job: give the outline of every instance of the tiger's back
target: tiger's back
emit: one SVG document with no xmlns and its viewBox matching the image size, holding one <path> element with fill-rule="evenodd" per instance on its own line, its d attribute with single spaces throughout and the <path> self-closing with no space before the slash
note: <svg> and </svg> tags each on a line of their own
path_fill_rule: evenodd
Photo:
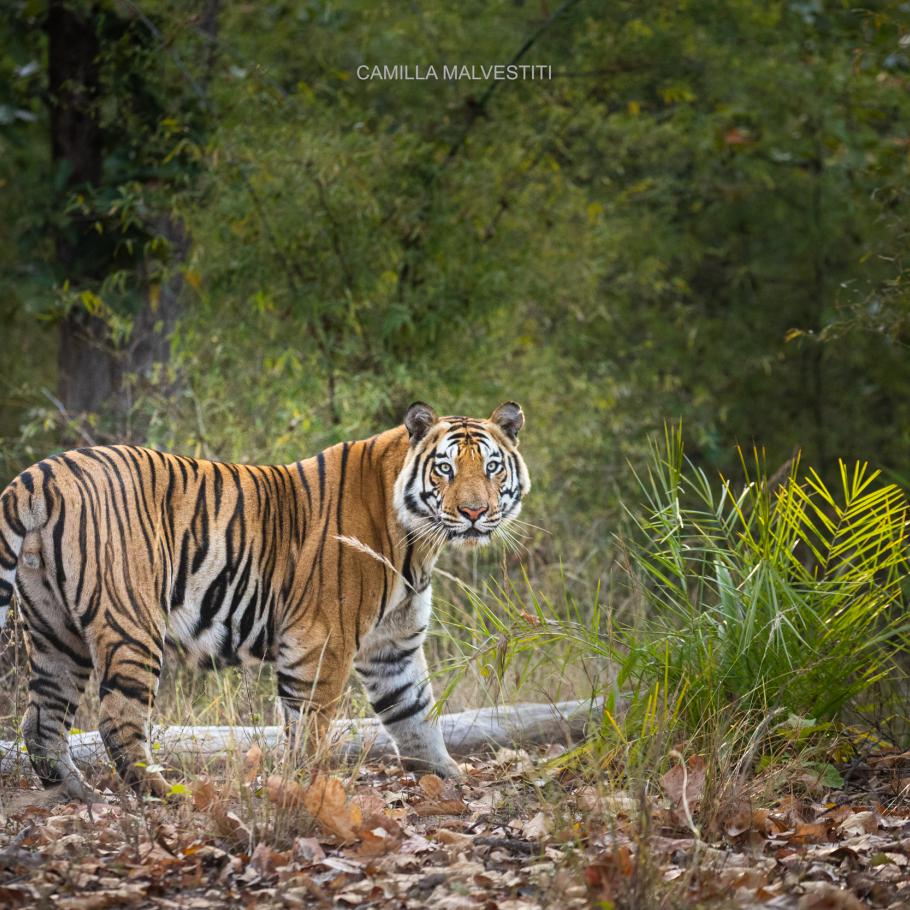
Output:
<svg viewBox="0 0 910 910">
<path fill-rule="evenodd" d="M 133 619 L 139 639 L 166 624 L 169 636 L 199 658 L 227 661 L 274 658 L 274 635 L 312 600 L 323 604 L 344 591 L 346 550 L 337 538 L 347 534 L 375 548 L 387 550 L 389 509 L 381 496 L 382 486 L 371 482 L 364 490 L 363 477 L 382 469 L 382 454 L 392 441 L 379 437 L 363 442 L 341 444 L 309 460 L 285 466 L 234 465 L 190 458 L 127 445 L 75 450 L 45 460 L 18 477 L 31 512 L 48 518 L 25 535 L 19 579 L 27 594 L 35 580 L 41 589 L 50 593 L 83 628 L 97 622 L 103 604 L 119 607 L 117 620 Z M 351 619 L 358 628 L 371 618 L 362 614 Z M 374 509 L 365 494 L 380 492 Z M 354 500 L 360 508 L 345 511 Z"/>
</svg>

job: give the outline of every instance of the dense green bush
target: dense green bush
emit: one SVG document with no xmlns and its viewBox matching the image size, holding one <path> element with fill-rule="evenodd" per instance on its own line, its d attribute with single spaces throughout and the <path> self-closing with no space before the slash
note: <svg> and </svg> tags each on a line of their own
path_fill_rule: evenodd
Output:
<svg viewBox="0 0 910 910">
<path fill-rule="evenodd" d="M 743 481 L 716 480 L 684 457 L 680 432 L 673 430 L 652 451 L 651 461 L 640 477 L 639 497 L 630 503 L 628 529 L 617 539 L 610 591 L 598 589 L 590 601 L 580 601 L 568 592 L 557 602 L 529 583 L 461 588 L 448 615 L 448 628 L 458 647 L 450 662 L 457 682 L 470 677 L 486 689 L 555 700 L 572 692 L 606 699 L 601 744 L 644 740 L 657 733 L 665 750 L 675 738 L 751 737 L 763 718 L 797 718 L 806 728 L 853 720 L 868 693 L 898 698 L 895 736 L 908 736 L 903 695 L 893 694 L 905 681 L 899 659 L 910 629 L 902 587 L 907 579 L 907 494 L 862 463 L 840 466 L 839 483 L 829 488 L 811 468 L 803 474 L 796 463 L 770 479 L 759 456 L 745 468 Z"/>
</svg>

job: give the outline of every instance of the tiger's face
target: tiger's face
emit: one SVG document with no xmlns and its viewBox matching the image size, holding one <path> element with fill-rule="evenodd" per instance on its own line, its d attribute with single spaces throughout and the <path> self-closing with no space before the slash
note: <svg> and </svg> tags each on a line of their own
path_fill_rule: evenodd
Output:
<svg viewBox="0 0 910 910">
<path fill-rule="evenodd" d="M 520 512 L 522 499 L 530 490 L 530 481 L 525 463 L 518 451 L 518 434 L 524 423 L 522 409 L 513 401 L 499 406 L 487 420 L 465 417 L 438 417 L 429 406 L 418 401 L 409 408 L 404 421 L 410 437 L 410 448 L 403 468 L 395 483 L 394 504 L 400 520 L 413 539 L 422 539 L 434 544 L 447 541 L 470 546 L 486 543 Z"/>
</svg>

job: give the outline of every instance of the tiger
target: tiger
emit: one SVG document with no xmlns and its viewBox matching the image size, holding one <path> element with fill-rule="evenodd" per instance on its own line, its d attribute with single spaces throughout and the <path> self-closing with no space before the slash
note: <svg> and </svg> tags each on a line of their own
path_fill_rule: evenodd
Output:
<svg viewBox="0 0 910 910">
<path fill-rule="evenodd" d="M 362 440 L 338 443 L 310 458 L 285 465 L 232 464 L 165 453 L 134 445 L 94 446 L 57 453 L 20 473 L 0 495 L 0 610 L 5 617 L 15 593 L 25 633 L 30 676 L 22 734 L 34 772 L 45 787 L 61 787 L 70 797 L 92 801 L 103 799 L 74 765 L 67 738 L 93 669 L 98 682 L 100 736 L 120 780 L 140 794 L 166 799 L 173 790 L 152 760 L 149 723 L 168 646 L 204 666 L 272 662 L 288 740 L 299 743 L 304 727 L 313 731 L 307 742 L 321 743 L 353 669 L 405 766 L 457 779 L 461 769 L 448 753 L 438 722 L 424 648 L 431 613 L 433 569 L 443 545 L 486 545 L 518 516 L 531 483 L 517 446 L 525 415 L 517 402 L 505 401 L 486 419 L 439 415 L 419 400 L 408 408 L 402 425 Z"/>
</svg>

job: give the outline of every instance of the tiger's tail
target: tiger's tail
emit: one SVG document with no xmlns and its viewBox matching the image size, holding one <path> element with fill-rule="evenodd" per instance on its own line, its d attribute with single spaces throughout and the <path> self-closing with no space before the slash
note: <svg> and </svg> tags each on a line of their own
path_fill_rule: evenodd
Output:
<svg viewBox="0 0 910 910">
<path fill-rule="evenodd" d="M 36 484 L 37 468 L 30 468 L 12 481 L 0 495 L 0 629 L 5 626 L 13 596 L 19 558 L 26 534 L 41 527 L 47 520 L 47 509 L 43 491 Z"/>
</svg>

